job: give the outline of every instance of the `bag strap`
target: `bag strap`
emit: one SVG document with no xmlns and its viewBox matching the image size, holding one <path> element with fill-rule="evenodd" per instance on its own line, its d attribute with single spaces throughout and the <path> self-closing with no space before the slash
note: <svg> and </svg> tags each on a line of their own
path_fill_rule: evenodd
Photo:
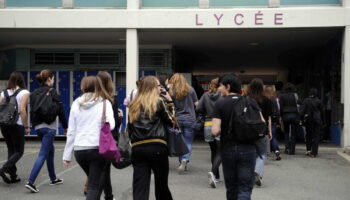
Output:
<svg viewBox="0 0 350 200">
<path fill-rule="evenodd" d="M 6 89 L 2 92 L 4 92 L 4 96 L 6 100 L 7 98 L 8 100 L 9 96 L 7 89 Z"/>
<path fill-rule="evenodd" d="M 20 88 L 16 90 L 11 96 L 12 97 L 16 97 L 23 89 Z"/>
<path fill-rule="evenodd" d="M 50 88 L 47 90 L 48 91 L 44 93 L 44 95 L 39 103 L 37 107 L 38 108 L 42 105 L 45 99 L 44 97 L 49 95 L 50 93 L 53 89 L 54 88 Z"/>
<path fill-rule="evenodd" d="M 102 124 L 106 123 L 106 100 L 103 100 L 103 104 L 102 119 Z"/>
</svg>

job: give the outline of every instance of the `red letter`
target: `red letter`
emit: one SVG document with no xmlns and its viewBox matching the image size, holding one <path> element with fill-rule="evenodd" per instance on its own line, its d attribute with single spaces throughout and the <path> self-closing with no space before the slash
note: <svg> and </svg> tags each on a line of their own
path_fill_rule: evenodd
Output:
<svg viewBox="0 0 350 200">
<path fill-rule="evenodd" d="M 244 22 L 243 18 L 244 18 L 243 14 L 239 13 L 240 14 L 236 14 L 234 18 L 234 21 L 236 25 L 242 25 Z M 237 17 L 241 17 L 241 22 L 239 22 L 237 21 Z"/>
<path fill-rule="evenodd" d="M 259 11 L 259 12 L 255 14 L 255 25 L 263 25 L 263 22 L 257 22 L 264 19 L 261 17 L 264 15 L 260 12 L 262 11 Z"/>
<path fill-rule="evenodd" d="M 220 21 L 223 16 L 223 14 L 219 15 L 221 16 L 219 18 L 215 13 L 214 15 L 217 20 L 217 25 L 220 25 Z"/>
<path fill-rule="evenodd" d="M 275 21 L 274 19 L 275 25 L 283 25 L 283 20 L 282 22 L 283 18 L 283 13 L 275 13 Z"/>
<path fill-rule="evenodd" d="M 196 25 L 198 26 L 202 26 L 203 24 L 204 23 L 200 23 L 198 19 L 198 14 L 196 14 Z"/>
</svg>

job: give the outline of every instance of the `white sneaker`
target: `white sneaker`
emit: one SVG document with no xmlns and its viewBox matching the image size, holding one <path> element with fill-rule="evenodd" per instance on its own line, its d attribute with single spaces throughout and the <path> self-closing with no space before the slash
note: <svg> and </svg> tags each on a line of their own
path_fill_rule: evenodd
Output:
<svg viewBox="0 0 350 200">
<path fill-rule="evenodd" d="M 209 184 L 212 188 L 216 188 L 216 184 L 217 182 L 215 177 L 213 173 L 212 172 L 208 172 L 208 176 Z"/>
<path fill-rule="evenodd" d="M 178 168 L 178 173 L 180 174 L 184 174 L 187 169 L 187 161 L 186 160 L 182 160 L 181 163 Z"/>
</svg>

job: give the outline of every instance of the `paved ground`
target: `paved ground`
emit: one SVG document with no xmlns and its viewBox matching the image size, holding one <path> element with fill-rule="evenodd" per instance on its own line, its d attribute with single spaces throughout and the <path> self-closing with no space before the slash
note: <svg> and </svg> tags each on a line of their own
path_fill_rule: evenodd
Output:
<svg viewBox="0 0 350 200">
<path fill-rule="evenodd" d="M 304 156 L 304 145 L 299 145 L 297 151 L 297 155 L 293 156 L 283 155 L 283 161 L 274 161 L 271 157 L 266 165 L 265 174 L 262 187 L 253 189 L 253 199 L 265 200 L 346 200 L 350 199 L 349 189 L 350 181 L 350 163 L 341 157 L 335 152 L 341 149 L 330 146 L 322 146 L 320 152 L 320 157 L 313 159 Z M 64 167 L 61 161 L 64 145 L 64 141 L 56 141 L 56 172 L 59 177 L 64 179 L 64 184 L 56 186 L 49 186 L 46 165 L 42 170 L 36 182 L 40 192 L 36 194 L 30 194 L 24 186 L 24 181 L 18 184 L 12 185 L 7 185 L 0 180 L 0 200 L 42 200 L 46 199 L 55 200 L 80 200 L 84 199 L 82 192 L 82 186 L 86 177 L 75 161 L 69 168 Z M 205 143 L 196 143 L 194 149 L 192 160 L 188 174 L 179 176 L 176 172 L 177 158 L 170 158 L 170 170 L 169 185 L 175 200 L 216 200 L 225 199 L 225 191 L 223 183 L 216 189 L 209 188 L 207 182 L 207 172 L 210 168 L 209 159 L 209 149 Z M 117 200 L 127 200 L 131 199 L 131 192 L 132 168 L 130 167 L 123 170 L 112 169 L 112 183 L 115 196 Z M 19 175 L 24 179 L 28 178 L 31 168 L 36 157 L 40 144 L 34 141 L 30 141 L 26 143 L 25 155 L 18 164 L 19 171 Z M 0 166 L 6 159 L 6 148 L 4 142 L 0 142 Z M 153 193 L 154 189 L 152 185 L 150 199 L 154 199 Z"/>
</svg>

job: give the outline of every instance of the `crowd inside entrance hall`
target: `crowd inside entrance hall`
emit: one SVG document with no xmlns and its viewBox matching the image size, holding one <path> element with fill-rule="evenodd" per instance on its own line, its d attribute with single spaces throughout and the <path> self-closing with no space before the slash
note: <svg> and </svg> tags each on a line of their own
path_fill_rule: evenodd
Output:
<svg viewBox="0 0 350 200">
<path fill-rule="evenodd" d="M 0 176 L 6 184 L 17 184 L 22 181 L 17 172 L 16 163 L 23 157 L 25 142 L 24 136 L 34 129 L 41 141 L 41 147 L 31 171 L 26 178 L 24 187 L 33 193 L 39 193 L 35 181 L 46 161 L 51 186 L 63 184 L 63 179 L 56 176 L 54 158 L 55 151 L 54 142 L 58 118 L 65 132 L 67 139 L 62 159 L 63 165 L 68 166 L 73 162 L 73 156 L 86 175 L 86 181 L 81 183 L 81 188 L 87 200 L 99 200 L 103 193 L 106 200 L 115 200 L 110 172 L 114 168 L 124 168 L 129 166 L 133 168 L 133 176 L 132 187 L 134 200 L 149 200 L 151 177 L 152 171 L 155 179 L 155 196 L 157 200 L 169 200 L 173 199 L 168 183 L 169 165 L 169 156 L 178 156 L 178 174 L 184 176 L 191 172 L 192 143 L 197 133 L 202 136 L 210 149 L 211 170 L 202 176 L 208 176 L 208 185 L 215 189 L 219 181 L 225 182 L 227 200 L 250 199 L 254 186 L 261 187 L 264 174 L 264 165 L 270 153 L 277 162 L 283 162 L 283 157 L 278 140 L 278 134 L 284 134 L 284 154 L 295 155 L 297 127 L 305 127 L 306 155 L 312 158 L 318 157 L 318 147 L 325 120 L 324 110 L 317 88 L 310 88 L 308 97 L 301 101 L 292 83 L 286 83 L 282 91 L 280 85 L 265 85 L 262 79 L 254 78 L 247 87 L 243 87 L 240 76 L 234 73 L 221 76 L 210 81 L 209 90 L 199 97 L 196 91 L 187 81 L 183 74 L 177 73 L 167 76 L 144 76 L 137 81 L 137 87 L 128 94 L 123 103 L 128 109 L 128 115 L 119 109 L 113 82 L 109 72 L 101 71 L 95 76 L 88 76 L 83 78 L 80 86 L 82 94 L 71 105 L 69 120 L 67 121 L 60 95 L 53 86 L 55 81 L 54 71 L 45 68 L 36 77 L 41 87 L 30 93 L 26 88 L 22 73 L 14 72 L 10 75 L 6 89 L 0 93 L 0 126 L 8 151 L 8 159 L 0 169 Z M 123 118 L 127 118 L 127 126 L 124 132 L 120 128 Z M 223 175 L 220 175 L 219 166 L 222 166 Z M 27 105 L 30 105 L 30 113 L 27 112 Z"/>
</svg>

